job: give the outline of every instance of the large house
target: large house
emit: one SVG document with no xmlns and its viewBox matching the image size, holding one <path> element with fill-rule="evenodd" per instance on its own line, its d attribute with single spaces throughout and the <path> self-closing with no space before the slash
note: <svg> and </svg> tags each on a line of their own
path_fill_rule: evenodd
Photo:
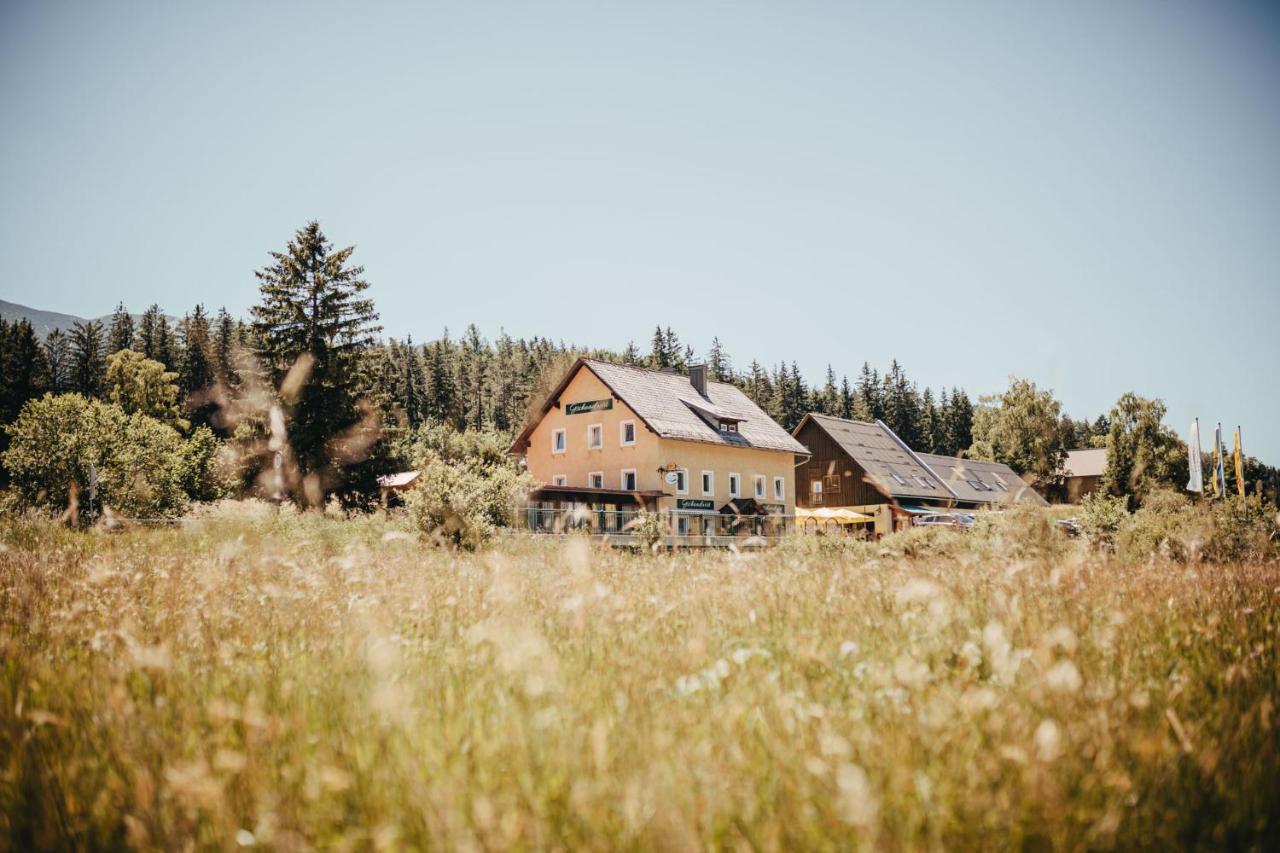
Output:
<svg viewBox="0 0 1280 853">
<path fill-rule="evenodd" d="M 540 413 L 512 444 L 511 453 L 523 456 L 529 472 L 543 485 L 530 495 L 526 518 L 533 529 L 554 530 L 585 520 L 597 533 L 623 534 L 636 511 L 645 508 L 670 520 L 673 535 L 705 537 L 780 532 L 794 513 L 796 459 L 807 455 L 806 449 L 735 386 L 708 380 L 705 366 L 692 366 L 689 376 L 584 358 L 577 360 L 542 404 Z"/>
<path fill-rule="evenodd" d="M 1045 500 L 1005 464 L 915 452 L 881 421 L 866 423 L 810 412 L 795 429 L 794 436 L 811 452 L 807 462 L 798 467 L 798 506 L 810 511 L 821 508 L 849 509 L 873 516 L 876 534 L 885 534 L 908 525 L 911 515 L 936 513 L 940 510 L 981 508 L 1016 502 L 1046 506 Z"/>
</svg>

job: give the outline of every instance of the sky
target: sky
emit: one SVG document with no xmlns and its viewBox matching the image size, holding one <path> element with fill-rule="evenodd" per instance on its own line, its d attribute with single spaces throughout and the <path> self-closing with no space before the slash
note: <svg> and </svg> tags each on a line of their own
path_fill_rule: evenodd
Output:
<svg viewBox="0 0 1280 853">
<path fill-rule="evenodd" d="M 1280 465 L 1280 12 L 1264 4 L 1159 2 L 815 3 L 60 3 L 0 1 L 0 298 L 47 310 L 99 316 L 122 300 L 135 312 L 154 302 L 179 315 L 197 302 L 245 315 L 257 292 L 253 274 L 311 218 L 340 246 L 355 245 L 388 334 L 425 341 L 475 322 L 485 335 L 543 336 L 587 346 L 647 348 L 655 324 L 671 327 L 702 354 L 717 336 L 740 365 L 796 360 L 811 381 L 898 359 L 919 384 L 997 393 L 1014 373 L 1052 389 L 1072 416 L 1096 418 L 1128 390 L 1167 401 L 1170 425 L 1185 435 L 1190 419 L 1243 426 L 1246 451 Z"/>
</svg>

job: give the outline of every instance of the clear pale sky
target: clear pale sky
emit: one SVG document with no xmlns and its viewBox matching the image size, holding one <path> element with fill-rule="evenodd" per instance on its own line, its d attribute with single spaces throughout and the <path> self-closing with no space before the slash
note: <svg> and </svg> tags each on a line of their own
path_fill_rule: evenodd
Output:
<svg viewBox="0 0 1280 853">
<path fill-rule="evenodd" d="M 244 314 L 257 295 L 253 272 L 307 220 L 316 217 L 338 245 L 356 244 L 388 333 L 427 340 L 475 321 L 485 334 L 541 335 L 591 346 L 646 345 L 655 324 L 669 325 L 702 352 L 716 334 L 739 362 L 796 360 L 811 380 L 898 358 L 918 382 L 992 393 L 1014 372 L 1052 388 L 1075 417 L 1097 416 L 1127 389 L 1168 401 L 1171 425 L 1184 435 L 1190 418 L 1244 425 L 1246 450 L 1280 464 L 1280 14 L 1263 4 L 1213 3 L 481 3 L 427 4 L 3 2 L 0 22 L 0 298 L 50 310 L 96 316 L 123 299 L 135 312 L 153 301 L 178 314 L 198 302 Z"/>
</svg>

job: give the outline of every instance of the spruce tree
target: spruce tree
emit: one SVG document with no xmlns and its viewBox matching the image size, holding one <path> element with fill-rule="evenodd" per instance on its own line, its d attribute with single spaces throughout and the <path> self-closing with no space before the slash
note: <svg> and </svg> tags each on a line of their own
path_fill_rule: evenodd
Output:
<svg viewBox="0 0 1280 853">
<path fill-rule="evenodd" d="M 865 361 L 857 379 L 853 419 L 861 421 L 870 422 L 883 417 L 884 409 L 880 389 L 879 377 L 877 372 Z"/>
<path fill-rule="evenodd" d="M 152 360 L 161 361 L 163 342 L 161 338 L 161 325 L 167 325 L 163 314 L 158 304 L 152 304 L 141 315 L 133 342 L 133 348 L 139 352 L 145 357 Z"/>
<path fill-rule="evenodd" d="M 211 400 L 211 389 L 215 380 L 215 368 L 213 360 L 213 344 L 209 319 L 202 305 L 197 304 L 191 313 L 185 316 L 179 326 L 182 345 L 182 353 L 177 371 L 180 390 L 185 404 L 185 411 L 193 426 L 210 425 L 218 406 Z"/>
<path fill-rule="evenodd" d="M 651 351 L 649 357 L 649 367 L 656 369 L 664 369 L 672 366 L 672 358 L 668 348 L 666 336 L 659 325 L 655 330 L 651 345 Z"/>
<path fill-rule="evenodd" d="M 931 389 L 926 387 L 921 397 L 917 444 L 916 449 L 931 453 L 938 453 L 942 452 L 943 443 L 937 440 L 940 434 L 937 409 Z"/>
<path fill-rule="evenodd" d="M 830 415 L 838 415 L 840 408 L 840 395 L 836 383 L 836 376 L 832 365 L 828 364 L 824 385 L 821 393 L 817 395 L 818 406 L 813 407 L 822 413 Z"/>
<path fill-rule="evenodd" d="M 402 351 L 401 382 L 403 397 L 402 403 L 409 428 L 414 430 L 422 421 L 424 403 L 422 395 L 423 381 L 418 349 L 414 346 L 411 335 L 406 340 Z"/>
<path fill-rule="evenodd" d="M 839 416 L 845 419 L 853 419 L 855 395 L 846 374 L 842 376 L 840 395 L 840 409 Z"/>
<path fill-rule="evenodd" d="M 711 379 L 718 382 L 728 382 L 732 381 L 733 376 L 731 359 L 725 351 L 717 337 L 713 337 L 707 360 L 708 370 Z"/>
<path fill-rule="evenodd" d="M 235 368 L 235 358 L 237 333 L 235 323 L 225 308 L 221 308 L 217 316 L 213 345 L 213 365 L 216 379 L 229 387 L 235 387 L 240 383 Z"/>
<path fill-rule="evenodd" d="M 362 296 L 369 286 L 360 267 L 349 264 L 354 247 L 335 249 L 314 220 L 295 233 L 283 252 L 271 252 L 273 262 L 255 273 L 260 283 L 261 302 L 252 308 L 254 334 L 261 364 L 289 410 L 289 437 L 295 461 L 302 475 L 319 474 L 320 492 L 338 491 L 347 497 L 353 488 L 365 491 L 375 485 L 367 475 L 356 482 L 342 468 L 355 463 L 345 448 L 332 443 L 360 421 L 359 400 L 366 389 L 361 386 L 360 358 L 380 329 L 372 301 Z M 296 365 L 305 378 L 284 388 L 282 383 Z"/>
<path fill-rule="evenodd" d="M 0 423 L 8 423 L 13 420 L 26 402 L 42 393 L 47 387 L 47 369 L 44 363 L 44 354 L 29 319 L 20 319 L 9 324 L 0 319 Z"/>
<path fill-rule="evenodd" d="M 100 398 L 103 394 L 106 360 L 104 328 L 100 320 L 76 321 L 73 325 L 70 340 L 71 364 L 71 385 L 74 390 L 88 397 Z"/>
<path fill-rule="evenodd" d="M 61 394 L 70 390 L 72 379 L 72 363 L 69 338 L 61 329 L 54 329 L 48 333 L 42 346 L 47 373 L 47 386 L 49 391 L 55 394 Z"/>
<path fill-rule="evenodd" d="M 112 354 L 124 349 L 132 349 L 134 341 L 134 320 L 121 301 L 113 313 L 107 335 L 107 354 Z"/>
</svg>

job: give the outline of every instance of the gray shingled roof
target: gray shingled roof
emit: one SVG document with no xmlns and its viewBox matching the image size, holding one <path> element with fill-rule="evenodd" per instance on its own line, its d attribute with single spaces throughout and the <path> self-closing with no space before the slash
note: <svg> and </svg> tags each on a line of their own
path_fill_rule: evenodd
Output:
<svg viewBox="0 0 1280 853">
<path fill-rule="evenodd" d="M 878 490 L 889 497 L 949 501 L 953 496 L 930 471 L 920 466 L 908 451 L 885 429 L 878 424 L 848 420 L 812 412 L 806 416 L 820 427 L 855 461 L 863 468 Z"/>
<path fill-rule="evenodd" d="M 919 457 L 948 485 L 962 502 L 995 503 L 1006 501 L 1044 506 L 1048 503 L 1007 465 L 989 461 L 973 460 L 927 453 L 920 453 Z M 980 485 L 971 485 L 970 480 Z"/>
<path fill-rule="evenodd" d="M 730 384 L 707 381 L 707 397 L 698 394 L 687 376 L 584 358 L 582 363 L 590 369 L 624 402 L 660 436 L 667 438 L 783 451 L 806 455 L 808 450 L 748 398 L 742 390 Z M 691 406 L 722 413 L 739 419 L 738 432 L 721 432 L 693 410 Z"/>
</svg>

